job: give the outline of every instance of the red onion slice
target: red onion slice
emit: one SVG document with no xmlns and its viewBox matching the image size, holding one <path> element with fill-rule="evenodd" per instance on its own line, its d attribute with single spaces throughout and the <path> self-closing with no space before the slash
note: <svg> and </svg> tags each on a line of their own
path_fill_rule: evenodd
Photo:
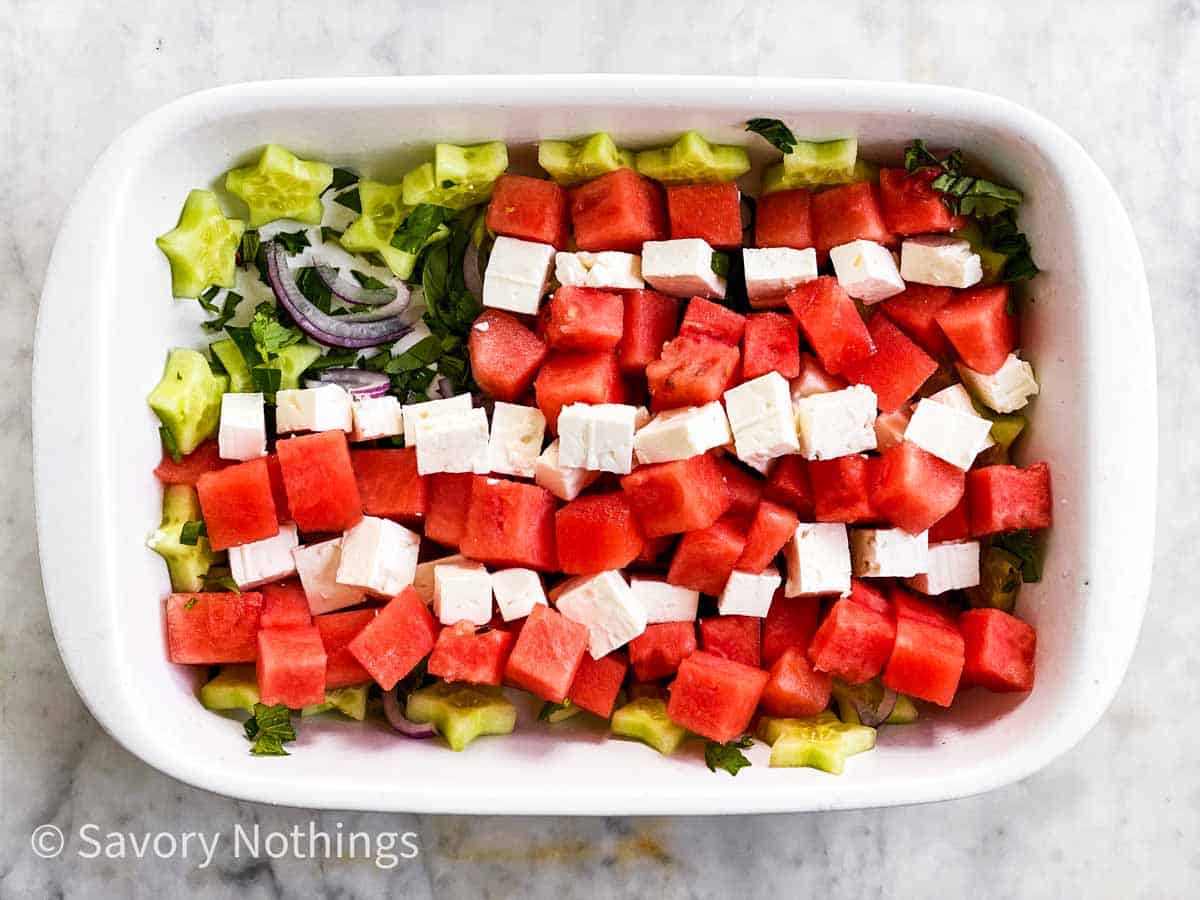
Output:
<svg viewBox="0 0 1200 900">
<path fill-rule="evenodd" d="M 894 709 L 898 698 L 898 693 L 890 688 L 884 688 L 883 694 L 877 706 L 868 701 L 855 699 L 854 704 L 861 724 L 870 727 L 876 727 L 885 722 Z"/>
<path fill-rule="evenodd" d="M 414 738 L 429 738 L 435 736 L 436 730 L 432 724 L 425 724 L 415 723 L 406 718 L 397 695 L 397 691 L 393 689 L 383 693 L 383 706 L 386 718 L 393 729 L 407 737 Z"/>
<path fill-rule="evenodd" d="M 337 268 L 326 265 L 316 265 L 317 274 L 330 290 L 332 294 L 344 302 L 351 305 L 384 306 L 397 299 L 398 293 L 395 288 L 368 289 L 356 283 L 340 278 Z"/>
<path fill-rule="evenodd" d="M 316 387 L 326 384 L 335 384 L 345 389 L 355 398 L 377 397 L 386 395 L 390 388 L 390 380 L 385 373 L 345 367 L 331 367 L 319 372 L 317 377 L 304 379 L 306 387 Z"/>
</svg>

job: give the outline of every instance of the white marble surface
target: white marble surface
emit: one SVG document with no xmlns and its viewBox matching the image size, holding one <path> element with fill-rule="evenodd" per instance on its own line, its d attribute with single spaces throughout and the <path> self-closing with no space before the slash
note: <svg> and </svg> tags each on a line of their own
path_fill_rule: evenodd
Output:
<svg viewBox="0 0 1200 900">
<path fill-rule="evenodd" d="M 525 896 L 1170 897 L 1185 895 L 1200 876 L 1200 728 L 1190 716 L 1199 674 L 1194 643 L 1200 630 L 1194 566 L 1200 467 L 1192 387 L 1200 374 L 1200 315 L 1194 294 L 1200 279 L 1200 155 L 1200 27 L 1197 3 L 897 2 L 586 2 L 257 2 L 92 3 L 0 1 L 0 313 L 0 363 L 11 376 L 0 396 L 0 784 L 0 897 L 245 897 Z M 134 831 L 309 826 L 310 813 L 232 802 L 185 787 L 147 768 L 108 739 L 83 710 L 65 677 L 46 621 L 32 528 L 28 384 L 34 315 L 52 241 L 72 193 L 99 152 L 139 115 L 191 90 L 248 79 L 316 75 L 515 71 L 626 71 L 845 76 L 933 81 L 989 90 L 1030 106 L 1060 123 L 1092 152 L 1129 208 L 1145 254 L 1159 339 L 1162 434 L 1159 552 L 1151 607 L 1130 673 L 1112 709 L 1082 745 L 1036 777 L 986 796 L 927 807 L 821 815 L 675 820 L 511 820 L 326 814 L 315 818 L 324 829 L 416 830 L 422 855 L 386 874 L 366 862 L 220 859 L 204 870 L 193 860 L 41 861 L 30 852 L 29 831 L 44 822 L 70 830 L 85 822 Z"/>
</svg>

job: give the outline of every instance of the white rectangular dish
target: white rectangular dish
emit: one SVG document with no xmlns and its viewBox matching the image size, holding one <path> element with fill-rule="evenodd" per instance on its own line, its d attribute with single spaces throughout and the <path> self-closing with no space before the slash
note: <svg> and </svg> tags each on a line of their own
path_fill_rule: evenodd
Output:
<svg viewBox="0 0 1200 900">
<path fill-rule="evenodd" d="M 1005 100 L 961 90 L 906 84 L 653 76 L 572 75 L 318 80 L 245 84 L 188 96 L 146 116 L 113 144 L 96 165 L 67 215 L 51 263 L 39 311 L 33 395 L 37 520 L 45 591 L 56 639 L 75 688 L 102 726 L 129 750 L 160 770 L 192 785 L 244 799 L 319 808 L 464 813 L 651 814 L 801 811 L 916 803 L 979 793 L 1030 775 L 1080 740 L 1102 715 L 1124 675 L 1143 616 L 1151 572 L 1157 453 L 1154 347 L 1146 282 L 1135 237 L 1112 187 L 1080 146 L 1053 124 Z M 252 757 L 235 721 L 207 712 L 193 699 L 195 673 L 166 662 L 161 599 L 169 588 L 162 562 L 142 543 L 159 518 L 159 490 L 151 472 L 160 455 L 156 424 L 143 399 L 159 377 L 168 346 L 199 346 L 197 304 L 170 302 L 166 263 L 152 239 L 172 226 L 188 189 L 206 186 L 268 141 L 387 180 L 396 178 L 440 140 L 462 143 L 502 138 L 513 147 L 605 129 L 629 146 L 658 144 L 694 128 L 713 140 L 766 148 L 741 130 L 745 118 L 759 115 L 783 118 L 805 140 L 857 135 L 865 158 L 894 158 L 910 138 L 963 148 L 969 157 L 1025 191 L 1021 220 L 1042 270 L 1025 313 L 1022 344 L 1043 384 L 1020 460 L 1049 460 L 1054 473 L 1055 515 L 1043 581 L 1021 592 L 1021 613 L 1038 628 L 1037 686 L 1027 698 L 971 692 L 950 711 L 881 732 L 878 750 L 854 758 L 841 778 L 810 770 L 768 769 L 764 745 L 749 751 L 754 765 L 734 778 L 708 771 L 692 750 L 673 759 L 587 730 L 548 730 L 523 720 L 510 738 L 482 740 L 462 753 L 376 729 L 306 722 L 288 759 Z"/>
</svg>

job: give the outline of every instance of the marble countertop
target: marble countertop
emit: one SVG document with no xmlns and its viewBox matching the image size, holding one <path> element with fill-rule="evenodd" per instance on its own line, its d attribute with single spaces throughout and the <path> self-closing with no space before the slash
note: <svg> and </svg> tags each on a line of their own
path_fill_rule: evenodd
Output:
<svg viewBox="0 0 1200 900">
<path fill-rule="evenodd" d="M 1193 186 L 1199 182 L 1200 88 L 1200 28 L 1196 1 L 1117 4 L 1015 2 L 899 3 L 713 2 L 683 10 L 671 3 L 409 2 L 216 4 L 194 0 L 157 5 L 117 0 L 81 12 L 69 0 L 0 0 L 0 156 L 6 181 L 0 204 L 0 359 L 14 389 L 0 393 L 0 731 L 0 897 L 208 897 L 731 896 L 1183 897 L 1200 876 L 1200 728 L 1187 717 L 1199 669 L 1187 636 L 1200 635 L 1199 579 L 1193 570 L 1200 490 L 1192 385 L 1200 375 L 1200 310 L 1193 295 L 1200 278 L 1200 209 Z M 137 117 L 188 91 L 241 80 L 313 75 L 518 71 L 627 71 L 858 77 L 939 82 L 991 91 L 1027 105 L 1065 126 L 1097 159 L 1128 207 L 1147 263 L 1159 339 L 1162 485 L 1154 591 L 1139 646 L 1124 686 L 1101 724 L 1067 756 L 1020 784 L 972 799 L 921 807 L 814 815 L 676 819 L 505 819 L 321 814 L 234 802 L 183 786 L 147 767 L 111 741 L 80 706 L 55 650 L 41 593 L 32 521 L 29 379 L 34 316 L 52 242 L 71 195 L 102 148 Z M 367 861 L 219 858 L 203 869 L 196 859 L 41 860 L 30 849 L 30 831 L 45 822 L 70 830 L 84 821 L 133 832 L 300 827 L 416 833 L 421 856 L 383 872 Z"/>
</svg>

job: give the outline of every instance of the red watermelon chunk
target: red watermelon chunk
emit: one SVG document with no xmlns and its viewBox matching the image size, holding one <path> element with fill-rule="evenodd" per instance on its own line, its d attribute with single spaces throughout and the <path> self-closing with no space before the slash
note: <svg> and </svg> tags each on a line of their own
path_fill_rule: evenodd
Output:
<svg viewBox="0 0 1200 900">
<path fill-rule="evenodd" d="M 377 609 L 362 609 L 326 614 L 315 617 L 312 622 L 319 631 L 326 655 L 325 687 L 330 690 L 371 682 L 373 677 L 359 662 L 349 648 L 349 644 L 377 615 Z"/>
<path fill-rule="evenodd" d="M 830 675 L 816 669 L 801 649 L 793 647 L 784 651 L 771 667 L 770 676 L 761 696 L 760 705 L 769 715 L 784 717 L 799 717 L 816 715 L 828 707 L 832 690 L 832 679 Z"/>
<path fill-rule="evenodd" d="M 884 412 L 892 412 L 901 408 L 938 369 L 937 362 L 910 339 L 885 316 L 876 314 L 866 326 L 876 349 L 875 354 L 845 368 L 842 373 L 853 383 L 869 385 L 876 394 L 879 409 Z"/>
<path fill-rule="evenodd" d="M 470 473 L 438 473 L 428 476 L 428 502 L 424 533 L 427 538 L 449 547 L 458 548 L 465 530 L 474 476 Z"/>
<path fill-rule="evenodd" d="M 883 674 L 883 684 L 896 691 L 943 706 L 949 706 L 957 690 L 964 664 L 964 641 L 957 629 L 898 614 L 896 621 L 896 636 L 891 654 Z"/>
<path fill-rule="evenodd" d="M 968 367 L 983 374 L 992 374 L 999 370 L 1017 343 L 1017 318 L 1008 314 L 1008 286 L 981 287 L 959 292 L 956 299 L 937 312 L 935 318 L 960 358 Z"/>
<path fill-rule="evenodd" d="M 809 473 L 809 462 L 799 455 L 789 455 L 780 458 L 767 476 L 763 492 L 764 498 L 793 509 L 802 521 L 813 521 L 815 511 L 813 490 Z"/>
<path fill-rule="evenodd" d="M 788 507 L 764 499 L 759 505 L 749 528 L 742 553 L 735 565 L 736 570 L 758 574 L 768 567 L 794 533 L 799 522 L 799 516 Z"/>
<path fill-rule="evenodd" d="M 498 566 L 528 567 L 545 571 L 558 568 L 555 541 L 555 500 L 553 495 L 540 486 L 484 476 L 474 476 L 465 529 L 460 542 L 460 551 L 470 559 Z"/>
<path fill-rule="evenodd" d="M 746 317 L 720 304 L 701 297 L 693 297 L 689 302 L 684 316 L 679 328 L 679 335 L 706 338 L 736 347 L 741 341 L 746 323 Z"/>
<path fill-rule="evenodd" d="M 540 338 L 513 316 L 502 311 L 487 309 L 477 318 L 471 329 L 468 341 L 468 350 L 473 376 L 482 389 L 496 399 L 508 402 L 516 401 L 529 390 L 547 353 L 547 347 Z"/>
<path fill-rule="evenodd" d="M 942 200 L 942 195 L 931 187 L 931 183 L 941 172 L 935 168 L 922 169 L 911 173 L 899 168 L 884 168 L 879 172 L 880 196 L 885 224 L 888 230 L 906 235 L 949 231 L 962 226 L 966 221 L 953 215 Z"/>
<path fill-rule="evenodd" d="M 233 463 L 219 457 L 219 445 L 217 440 L 211 439 L 202 443 L 191 453 L 181 457 L 180 462 L 175 462 L 173 457 L 164 450 L 160 463 L 154 470 L 155 477 L 163 484 L 186 484 L 194 487 L 202 474 L 224 468 Z"/>
<path fill-rule="evenodd" d="M 746 319 L 743 341 L 743 378 L 749 380 L 774 371 L 789 379 L 797 377 L 800 371 L 799 336 L 795 321 L 787 315 L 769 312 L 749 314 Z"/>
<path fill-rule="evenodd" d="M 418 473 L 415 448 L 398 449 L 368 449 L 351 451 L 351 461 L 362 503 L 364 513 L 371 516 L 391 518 L 410 524 L 424 521 L 428 502 L 428 478 Z"/>
<path fill-rule="evenodd" d="M 853 455 L 826 460 L 814 460 L 808 462 L 808 474 L 812 484 L 815 518 L 817 522 L 834 522 L 853 523 L 871 521 L 873 514 L 870 497 L 872 468 L 872 460 L 862 455 Z"/>
<path fill-rule="evenodd" d="M 260 458 L 203 474 L 197 480 L 196 488 L 207 531 L 209 542 L 213 550 L 221 550 L 278 535 L 279 527 L 266 460 Z"/>
<path fill-rule="evenodd" d="M 556 431 L 558 415 L 564 406 L 577 402 L 590 404 L 621 403 L 624 397 L 624 388 L 615 354 L 611 351 L 554 351 L 547 356 L 534 382 L 537 405 L 545 415 L 549 429 Z"/>
<path fill-rule="evenodd" d="M 671 239 L 700 238 L 716 249 L 732 249 L 741 247 L 742 237 L 740 191 L 734 182 L 715 183 L 673 185 L 666 188 L 668 213 Z"/>
<path fill-rule="evenodd" d="M 909 283 L 905 291 L 884 301 L 879 307 L 883 313 L 926 352 L 936 358 L 945 358 L 950 355 L 952 348 L 936 319 L 937 314 L 953 300 L 954 294 L 952 288 Z"/>
<path fill-rule="evenodd" d="M 621 651 L 614 651 L 599 659 L 594 659 L 588 654 L 584 654 L 568 692 L 568 699 L 576 706 L 605 718 L 610 717 L 625 676 L 628 665 Z"/>
<path fill-rule="evenodd" d="M 818 626 L 821 608 L 820 598 L 810 597 L 787 598 L 781 586 L 774 596 L 767 615 L 763 620 L 761 632 L 761 649 L 762 665 L 770 668 L 789 647 L 797 648 L 802 652 L 807 649 Z"/>
<path fill-rule="evenodd" d="M 569 502 L 557 511 L 555 518 L 556 543 L 559 567 L 566 574 L 592 574 L 625 567 L 641 554 L 644 542 L 641 529 L 625 494 L 618 492 L 583 496 Z"/>
<path fill-rule="evenodd" d="M 736 522 L 728 519 L 721 519 L 704 529 L 686 532 L 676 549 L 667 576 L 670 583 L 715 596 L 720 594 L 744 548 L 746 536 Z"/>
<path fill-rule="evenodd" d="M 258 631 L 258 656 L 256 667 L 257 682 L 261 703 L 270 706 L 281 703 L 293 709 L 322 704 L 325 699 L 326 677 L 326 655 L 319 631 L 314 626 L 300 628 Z"/>
<path fill-rule="evenodd" d="M 808 656 L 816 669 L 842 679 L 849 684 L 860 684 L 880 674 L 888 660 L 895 640 L 896 625 L 889 613 L 875 610 L 848 597 L 836 601 L 816 632 L 808 649 Z"/>
<path fill-rule="evenodd" d="M 293 519 L 300 530 L 306 532 L 327 532 L 344 531 L 362 519 L 362 506 L 352 465 L 346 434 L 340 431 L 326 431 L 278 441 L 276 447 Z"/>
<path fill-rule="evenodd" d="M 956 506 L 930 527 L 928 538 L 930 544 L 937 543 L 964 540 L 971 536 L 968 494 L 965 490 L 962 498 Z"/>
<path fill-rule="evenodd" d="M 751 472 L 734 459 L 722 453 L 716 452 L 711 455 L 724 476 L 726 488 L 731 499 L 727 512 L 728 516 L 748 521 L 753 518 L 761 500 L 764 482 L 762 478 Z"/>
<path fill-rule="evenodd" d="M 711 654 L 756 668 L 761 664 L 761 640 L 762 620 L 756 617 L 740 615 L 718 615 L 699 619 L 700 642 L 703 649 Z"/>
<path fill-rule="evenodd" d="M 966 475 L 966 495 L 970 512 L 971 534 L 977 536 L 1022 529 L 1036 530 L 1051 527 L 1053 515 L 1053 507 L 1049 466 L 1045 463 L 1037 463 L 1025 469 L 1007 465 L 990 466 L 969 471 Z"/>
<path fill-rule="evenodd" d="M 429 659 L 427 669 L 429 673 L 450 682 L 460 681 L 477 684 L 500 685 L 506 662 L 514 641 L 514 634 L 502 629 L 489 629 L 478 633 L 471 622 L 460 622 L 452 626 L 441 630 Z"/>
<path fill-rule="evenodd" d="M 979 685 L 996 692 L 1027 692 L 1033 688 L 1035 673 L 1036 633 L 1032 626 L 1001 610 L 982 608 L 967 611 L 959 618 L 959 627 L 964 640 L 965 661 L 962 678 L 964 684 Z"/>
<path fill-rule="evenodd" d="M 757 198 L 755 219 L 755 246 L 760 247 L 788 247 L 796 249 L 805 249 L 813 246 L 813 234 L 811 220 L 811 195 L 807 190 L 797 189 L 770 193 Z"/>
<path fill-rule="evenodd" d="M 588 629 L 583 625 L 567 619 L 555 610 L 542 605 L 536 605 L 522 627 L 506 664 L 504 677 L 507 682 L 532 693 L 546 701 L 560 703 L 567 697 L 589 643 Z"/>
<path fill-rule="evenodd" d="M 746 732 L 769 677 L 768 672 L 702 651 L 697 651 L 683 661 L 671 686 L 667 712 L 672 721 L 702 736 L 719 743 L 726 743 Z"/>
<path fill-rule="evenodd" d="M 643 242 L 665 239 L 669 231 L 662 189 L 655 183 L 626 167 L 606 174 L 573 189 L 570 193 L 570 209 L 576 244 L 580 250 L 593 251 L 611 250 L 639 252 Z"/>
<path fill-rule="evenodd" d="M 552 245 L 560 250 L 566 248 L 568 236 L 568 195 L 564 189 L 552 181 L 505 173 L 496 180 L 487 212 L 486 227 L 495 234 L 509 236 L 528 241 Z"/>
<path fill-rule="evenodd" d="M 648 365 L 659 357 L 665 343 L 676 335 L 679 318 L 679 300 L 647 288 L 647 290 L 623 290 L 624 310 L 622 337 L 617 350 L 619 368 L 625 374 L 642 374 Z"/>
<path fill-rule="evenodd" d="M 555 350 L 601 351 L 614 349 L 621 340 L 625 310 L 623 300 L 617 293 L 593 288 L 569 286 L 560 286 L 549 301 L 545 332 L 547 344 Z"/>
<path fill-rule="evenodd" d="M 791 381 L 790 387 L 793 403 L 798 399 L 816 394 L 840 390 L 848 386 L 845 380 L 827 372 L 813 354 L 803 351 L 800 355 L 798 376 Z"/>
<path fill-rule="evenodd" d="M 897 618 L 913 619 L 953 631 L 957 629 L 955 616 L 946 605 L 931 598 L 919 597 L 899 585 L 891 585 L 888 589 L 888 603 Z"/>
<path fill-rule="evenodd" d="M 277 454 L 271 453 L 266 458 L 272 495 L 278 521 L 282 523 L 292 521 L 291 513 L 288 504 L 286 490 Z"/>
<path fill-rule="evenodd" d="M 866 582 L 856 578 L 851 578 L 851 592 L 848 599 L 867 608 L 892 617 L 892 608 L 886 596 L 879 590 Z M 913 596 L 898 588 L 896 593 L 901 593 L 909 597 Z"/>
<path fill-rule="evenodd" d="M 229 592 L 170 594 L 165 603 L 168 656 L 171 662 L 183 664 L 222 664 L 254 661 L 257 656 L 256 635 L 259 629 L 262 609 L 262 594 L 255 592 Z"/>
<path fill-rule="evenodd" d="M 917 534 L 929 528 L 958 505 L 965 490 L 965 477 L 962 470 L 936 457 L 907 440 L 885 451 L 875 468 L 874 492 L 870 500 L 876 513 L 912 534 Z"/>
<path fill-rule="evenodd" d="M 648 364 L 646 374 L 653 410 L 658 411 L 680 407 L 702 405 L 720 399 L 726 389 L 730 387 L 740 363 L 740 355 L 738 347 L 703 337 L 681 335 L 663 346 L 660 358 Z"/>
<path fill-rule="evenodd" d="M 695 626 L 693 621 L 650 623 L 643 633 L 632 640 L 628 646 L 630 662 L 637 681 L 651 681 L 674 676 L 681 662 L 697 649 Z"/>
<path fill-rule="evenodd" d="M 796 318 L 802 331 L 828 373 L 837 375 L 874 354 L 876 349 L 870 333 L 853 302 L 834 277 L 822 276 L 798 286 L 784 298 Z"/>
<path fill-rule="evenodd" d="M 831 248 L 860 239 L 886 244 L 892 243 L 895 237 L 885 224 L 876 187 L 866 181 L 832 188 L 813 195 L 811 202 L 811 213 L 814 241 L 819 258 L 823 260 Z"/>
<path fill-rule="evenodd" d="M 688 459 L 641 466 L 621 480 L 622 488 L 646 536 L 650 538 L 708 528 L 726 512 L 731 501 L 722 471 L 709 455 L 701 455 Z"/>
<path fill-rule="evenodd" d="M 376 682 L 385 690 L 390 690 L 433 650 L 439 627 L 423 602 L 412 587 L 408 587 L 388 603 L 348 644 L 350 652 Z"/>
<path fill-rule="evenodd" d="M 313 625 L 313 619 L 306 596 L 300 583 L 294 579 L 263 585 L 261 589 L 262 603 L 259 627 L 263 629 L 283 628 Z"/>
</svg>

